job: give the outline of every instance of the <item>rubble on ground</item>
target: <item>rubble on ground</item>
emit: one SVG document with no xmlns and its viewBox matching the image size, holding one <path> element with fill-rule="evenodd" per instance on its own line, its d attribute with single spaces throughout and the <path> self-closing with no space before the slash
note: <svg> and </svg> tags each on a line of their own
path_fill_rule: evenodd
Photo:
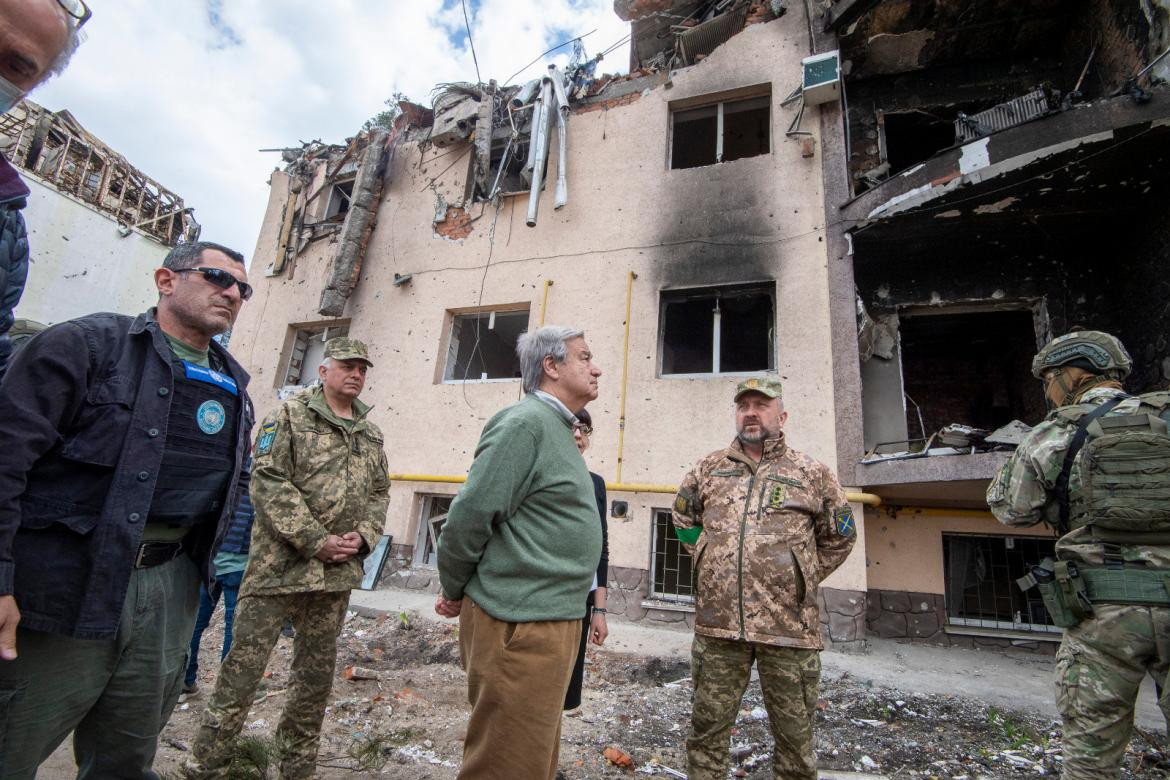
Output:
<svg viewBox="0 0 1170 780">
<path fill-rule="evenodd" d="M 466 730 L 467 704 L 455 622 L 435 622 L 414 614 L 369 618 L 350 613 L 340 638 L 333 697 L 326 715 L 319 759 L 320 778 L 367 776 L 445 780 L 456 776 Z M 883 688 L 843 673 L 824 675 L 817 707 L 817 753 L 821 770 L 854 771 L 887 776 L 948 779 L 1058 776 L 1061 763 L 1060 724 L 1023 712 L 1009 712 L 955 696 L 917 693 L 909 676 L 903 690 Z M 682 777 L 685 770 L 685 744 L 692 692 L 689 663 L 684 660 L 589 651 L 582 708 L 563 719 L 561 769 L 566 780 L 644 776 Z M 200 713 L 214 686 L 222 624 L 218 614 L 202 640 L 200 695 L 181 704 L 163 733 L 156 768 L 172 773 L 191 743 Z M 731 741 L 737 777 L 771 779 L 770 739 L 765 708 L 758 682 L 752 682 L 742 703 Z M 281 636 L 245 728 L 248 755 L 264 752 L 264 741 L 278 721 L 291 664 L 291 640 Z M 1139 732 L 1129 748 L 1123 778 L 1164 778 L 1170 767 L 1163 740 Z M 255 769 L 238 772 L 239 777 L 264 777 Z"/>
</svg>

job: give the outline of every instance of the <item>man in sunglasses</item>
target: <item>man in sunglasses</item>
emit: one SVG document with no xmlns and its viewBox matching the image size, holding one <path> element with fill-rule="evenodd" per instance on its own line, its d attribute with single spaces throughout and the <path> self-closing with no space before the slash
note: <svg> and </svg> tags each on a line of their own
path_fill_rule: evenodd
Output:
<svg viewBox="0 0 1170 780">
<path fill-rule="evenodd" d="M 210 553 L 220 545 L 247 480 L 243 473 L 253 419 L 245 371 L 212 337 L 229 329 L 250 292 L 242 255 L 215 243 L 178 244 L 153 274 L 160 298 L 157 307 L 135 317 L 102 312 L 55 325 L 32 338 L 15 357 L 0 389 L 0 669 L 0 778 L 29 778 L 71 731 L 80 778 L 151 778 L 157 738 L 179 695 L 196 613 L 200 580 L 210 584 Z"/>
<path fill-rule="evenodd" d="M 0 0 L 0 113 L 6 113 L 34 88 L 64 69 L 79 43 L 79 30 L 89 17 L 89 10 L 81 0 Z M 8 161 L 0 155 L 0 379 L 7 368 L 12 349 L 7 333 L 13 324 L 14 310 L 24 291 L 30 255 L 26 229 L 21 213 L 31 192 Z"/>
</svg>

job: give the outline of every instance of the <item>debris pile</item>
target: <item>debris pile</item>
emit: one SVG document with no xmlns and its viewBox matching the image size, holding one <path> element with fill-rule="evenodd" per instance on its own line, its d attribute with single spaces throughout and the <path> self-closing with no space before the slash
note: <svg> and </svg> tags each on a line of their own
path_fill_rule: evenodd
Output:
<svg viewBox="0 0 1170 780">
<path fill-rule="evenodd" d="M 457 625 L 405 613 L 373 619 L 351 614 L 340 638 L 333 699 L 326 715 L 319 759 L 319 778 L 383 777 L 454 779 L 460 761 L 468 711 L 465 678 L 458 665 Z M 822 770 L 863 772 L 893 777 L 944 778 L 997 778 L 1058 776 L 1061 763 L 1060 724 L 1024 713 L 1004 711 L 955 696 L 880 688 L 844 672 L 823 677 L 816 717 L 818 763 Z M 689 726 L 692 688 L 687 661 L 590 650 L 582 707 L 564 718 L 560 765 L 566 780 L 644 776 L 685 777 L 685 740 Z M 171 772 L 185 754 L 214 683 L 222 625 L 218 614 L 203 640 L 200 687 L 205 693 L 180 705 L 164 732 L 156 769 Z M 771 738 L 759 682 L 750 683 L 731 735 L 735 777 L 771 779 Z M 270 662 L 268 676 L 247 721 L 241 752 L 254 764 L 272 752 L 268 739 L 285 699 L 291 656 L 291 641 L 282 637 Z M 1139 731 L 1127 754 L 1123 778 L 1163 778 L 1170 765 L 1160 741 Z"/>
</svg>

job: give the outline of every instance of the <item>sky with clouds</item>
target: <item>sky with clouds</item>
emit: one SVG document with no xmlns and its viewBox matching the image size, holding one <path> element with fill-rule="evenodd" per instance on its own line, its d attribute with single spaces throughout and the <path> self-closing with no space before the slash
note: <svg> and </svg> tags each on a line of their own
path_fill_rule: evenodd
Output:
<svg viewBox="0 0 1170 780">
<path fill-rule="evenodd" d="M 80 123 L 140 169 L 182 197 L 203 226 L 203 237 L 252 253 L 267 202 L 269 173 L 280 163 L 278 154 L 257 151 L 317 139 L 337 143 L 355 134 L 395 91 L 428 104 L 432 87 L 440 82 L 477 80 L 460 0 L 201 0 L 92 0 L 93 16 L 84 29 L 88 36 L 64 74 L 34 91 L 30 98 L 52 110 L 68 109 Z M 630 27 L 613 13 L 612 0 L 466 0 L 481 78 L 503 80 L 547 49 L 570 38 L 597 30 L 583 39 L 589 57 L 624 38 Z M 606 56 L 598 71 L 624 72 L 629 68 L 627 44 Z M 546 57 L 546 62 L 567 60 L 570 46 Z M 544 69 L 538 62 L 514 80 L 537 75 Z"/>
</svg>

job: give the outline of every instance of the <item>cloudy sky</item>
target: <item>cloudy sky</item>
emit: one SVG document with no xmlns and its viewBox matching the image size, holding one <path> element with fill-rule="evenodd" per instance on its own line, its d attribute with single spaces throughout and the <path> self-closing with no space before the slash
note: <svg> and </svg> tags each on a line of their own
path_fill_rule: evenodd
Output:
<svg viewBox="0 0 1170 780">
<path fill-rule="evenodd" d="M 88 36 L 66 73 L 35 91 L 30 98 L 53 110 L 68 109 L 85 127 L 195 209 L 205 239 L 226 243 L 251 256 L 267 201 L 267 180 L 280 155 L 257 151 L 317 139 L 337 143 L 356 133 L 396 90 L 426 104 L 436 82 L 477 80 L 460 0 L 90 0 L 95 13 L 84 29 Z M 550 47 L 595 29 L 584 41 L 589 57 L 624 38 L 629 27 L 612 12 L 612 0 L 467 0 L 474 46 L 481 78 L 503 80 Z M 599 70 L 627 71 L 629 50 L 625 44 L 606 57 Z M 566 61 L 570 46 L 548 57 Z M 525 72 L 530 78 L 543 67 L 538 63 Z"/>
</svg>

